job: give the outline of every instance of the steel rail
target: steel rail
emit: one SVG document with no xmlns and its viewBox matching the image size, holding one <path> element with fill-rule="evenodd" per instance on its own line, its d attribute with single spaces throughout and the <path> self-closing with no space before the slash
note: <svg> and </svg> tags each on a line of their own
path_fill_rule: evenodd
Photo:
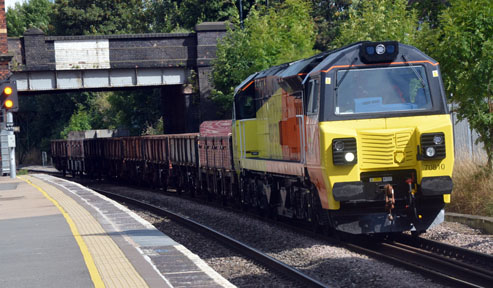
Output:
<svg viewBox="0 0 493 288">
<path fill-rule="evenodd" d="M 467 264 L 472 264 L 471 266 L 478 270 L 484 272 L 493 276 L 493 270 L 483 269 L 493 267 L 493 256 L 472 250 L 459 247 L 436 241 L 418 237 L 413 237 L 409 235 L 401 234 L 393 240 L 396 242 L 411 246 L 419 249 L 426 250 L 432 253 L 441 255 L 449 258 L 458 260 Z"/>
<path fill-rule="evenodd" d="M 305 287 L 327 287 L 326 285 L 313 278 L 286 264 L 252 247 L 224 234 L 195 221 L 184 217 L 163 208 L 134 199 L 99 189 L 91 188 L 91 189 L 112 199 L 131 204 L 144 209 L 162 217 L 167 217 L 187 227 L 193 231 L 198 232 L 209 237 L 238 252 L 277 272 L 282 274 L 301 284 Z"/>
<path fill-rule="evenodd" d="M 356 250 L 376 258 L 394 263 L 419 273 L 449 284 L 453 286 L 464 287 L 490 287 L 493 282 L 493 277 L 489 274 L 485 274 L 475 269 L 470 269 L 471 267 L 461 262 L 451 260 L 439 255 L 431 255 L 431 252 L 418 249 L 414 247 L 405 245 L 401 243 L 375 242 L 372 241 L 363 243 L 359 241 L 344 244 L 350 249 Z"/>
</svg>

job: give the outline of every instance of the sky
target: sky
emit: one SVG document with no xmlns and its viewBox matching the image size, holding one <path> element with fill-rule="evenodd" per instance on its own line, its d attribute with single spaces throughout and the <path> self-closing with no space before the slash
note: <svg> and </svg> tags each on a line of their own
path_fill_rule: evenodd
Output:
<svg viewBox="0 0 493 288">
<path fill-rule="evenodd" d="M 27 1 L 25 0 L 5 0 L 5 4 L 7 9 L 10 7 L 14 7 L 15 5 L 15 3 L 21 3 Z"/>
</svg>

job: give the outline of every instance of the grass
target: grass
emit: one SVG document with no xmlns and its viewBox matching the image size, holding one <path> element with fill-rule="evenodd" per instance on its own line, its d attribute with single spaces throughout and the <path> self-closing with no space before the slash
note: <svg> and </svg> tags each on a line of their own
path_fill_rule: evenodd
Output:
<svg viewBox="0 0 493 288">
<path fill-rule="evenodd" d="M 493 171 L 488 171 L 487 167 L 469 160 L 456 161 L 454 167 L 453 176 L 454 188 L 451 197 L 451 203 L 447 204 L 446 211 L 466 214 L 488 216 L 493 217 Z"/>
<path fill-rule="evenodd" d="M 20 176 L 23 175 L 28 175 L 28 170 L 24 169 L 20 169 L 15 173 Z"/>
</svg>

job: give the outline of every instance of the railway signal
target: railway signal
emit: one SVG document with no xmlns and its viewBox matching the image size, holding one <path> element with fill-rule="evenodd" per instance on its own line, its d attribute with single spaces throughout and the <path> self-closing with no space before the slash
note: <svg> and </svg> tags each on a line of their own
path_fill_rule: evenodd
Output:
<svg viewBox="0 0 493 288">
<path fill-rule="evenodd" d="M 2 109 L 4 109 L 8 112 L 14 112 L 18 111 L 18 96 L 16 82 L 15 80 L 10 80 L 1 84 L 0 88 L 2 99 Z"/>
</svg>

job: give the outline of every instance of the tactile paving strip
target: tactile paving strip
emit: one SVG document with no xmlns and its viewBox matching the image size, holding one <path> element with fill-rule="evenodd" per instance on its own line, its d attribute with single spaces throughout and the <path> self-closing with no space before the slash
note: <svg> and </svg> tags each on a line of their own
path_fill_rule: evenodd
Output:
<svg viewBox="0 0 493 288">
<path fill-rule="evenodd" d="M 149 287 L 129 261 L 121 250 L 92 215 L 78 203 L 64 193 L 53 186 L 49 185 L 42 181 L 30 176 L 24 176 L 23 179 L 28 180 L 40 188 L 58 203 L 73 221 L 76 226 L 80 236 L 86 245 L 92 257 L 103 282 L 106 287 Z"/>
<path fill-rule="evenodd" d="M 151 224 L 120 204 L 76 183 L 59 178 L 43 174 L 37 174 L 33 176 L 61 189 L 69 195 L 82 202 L 99 213 L 93 214 L 105 230 L 110 235 L 114 233 L 121 235 L 139 251 L 151 264 L 155 270 L 159 272 L 166 284 L 171 287 L 235 287 L 210 267 L 201 259 L 183 246 L 158 230 Z"/>
</svg>

